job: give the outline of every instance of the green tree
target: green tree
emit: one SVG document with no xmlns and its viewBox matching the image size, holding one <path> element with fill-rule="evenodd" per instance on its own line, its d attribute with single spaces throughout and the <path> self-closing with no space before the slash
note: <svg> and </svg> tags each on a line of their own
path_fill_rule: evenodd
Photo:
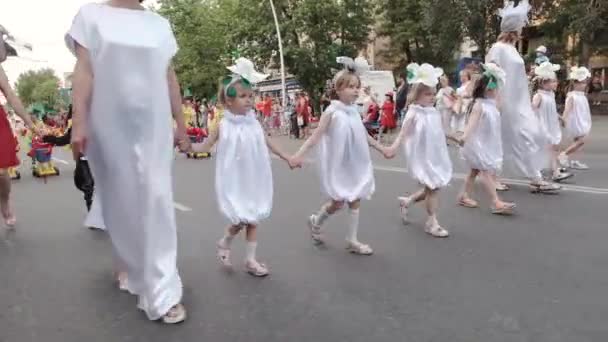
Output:
<svg viewBox="0 0 608 342">
<path fill-rule="evenodd" d="M 52 69 L 43 69 L 35 71 L 31 70 L 21 74 L 18 78 L 15 86 L 18 94 L 26 106 L 31 105 L 35 103 L 39 103 L 50 109 L 55 108 L 58 104 L 60 99 L 59 88 L 59 78 L 57 77 Z"/>
<path fill-rule="evenodd" d="M 578 56 L 578 62 L 582 65 L 587 65 L 591 56 L 596 53 L 608 50 L 608 1 L 604 0 L 559 0 L 557 1 L 547 1 L 541 13 L 541 15 L 547 19 L 540 27 L 541 31 L 549 43 L 557 49 L 565 53 L 568 52 L 566 48 L 567 36 L 577 37 L 577 44 L 570 52 L 570 56 Z"/>
<path fill-rule="evenodd" d="M 454 55 L 457 51 L 464 37 L 463 16 L 463 7 L 462 0 L 377 0 L 377 12 L 379 23 L 377 28 L 378 34 L 390 38 L 390 46 L 385 56 L 401 67 L 411 62 L 425 62 L 444 67 L 449 67 L 454 61 Z"/>
<path fill-rule="evenodd" d="M 211 97 L 217 90 L 218 81 L 226 72 L 225 67 L 231 60 L 230 52 L 234 50 L 231 37 L 235 28 L 239 21 L 234 15 L 238 1 L 234 0 L 161 0 L 159 13 L 168 19 L 172 24 L 179 47 L 179 51 L 173 62 L 180 82 L 183 89 L 189 88 L 195 97 Z"/>
</svg>

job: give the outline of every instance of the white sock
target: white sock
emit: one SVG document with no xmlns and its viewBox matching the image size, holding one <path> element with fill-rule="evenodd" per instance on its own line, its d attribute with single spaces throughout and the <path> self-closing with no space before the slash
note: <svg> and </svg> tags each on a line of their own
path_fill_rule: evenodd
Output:
<svg viewBox="0 0 608 342">
<path fill-rule="evenodd" d="M 350 209 L 348 210 L 349 218 L 349 225 L 348 234 L 346 240 L 349 242 L 358 242 L 357 235 L 359 224 L 359 209 Z"/>
<path fill-rule="evenodd" d="M 328 208 L 332 205 L 330 204 L 324 204 L 320 209 L 316 215 L 316 220 L 315 224 L 318 226 L 320 226 L 329 218 L 330 214 L 328 212 Z"/>
<path fill-rule="evenodd" d="M 230 228 L 228 228 L 228 229 L 225 233 L 220 242 L 225 248 L 230 248 L 231 246 L 231 244 L 235 236 L 230 234 Z"/>
<path fill-rule="evenodd" d="M 255 255 L 256 257 L 256 254 L 257 242 L 249 242 L 249 240 L 246 244 L 246 261 L 249 262 L 255 262 L 256 260 Z"/>
</svg>

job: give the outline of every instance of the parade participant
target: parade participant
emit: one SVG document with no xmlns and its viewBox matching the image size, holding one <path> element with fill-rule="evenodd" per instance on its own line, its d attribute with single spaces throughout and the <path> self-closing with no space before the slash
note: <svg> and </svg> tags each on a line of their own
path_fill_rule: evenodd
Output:
<svg viewBox="0 0 608 342">
<path fill-rule="evenodd" d="M 457 133 L 462 133 L 465 127 L 468 113 L 470 108 L 470 104 L 472 100 L 471 93 L 472 95 L 472 87 L 474 83 L 472 79 L 473 75 L 472 71 L 468 69 L 460 70 L 459 78 L 460 77 L 461 84 L 456 91 L 456 97 L 457 99 L 453 107 L 455 113 L 452 117 L 451 124 L 450 124 L 452 132 Z"/>
<path fill-rule="evenodd" d="M 17 220 L 10 201 L 11 189 L 11 180 L 8 171 L 9 168 L 19 166 L 19 161 L 17 153 L 18 142 L 14 135 L 6 112 L 0 103 L 0 212 L 6 226 L 11 229 L 15 227 Z M 34 124 L 30 116 L 26 111 L 22 103 L 11 87 L 7 76 L 1 64 L 7 59 L 7 51 L 4 38 L 7 34 L 4 30 L 0 30 L 0 90 L 17 115 L 23 120 L 26 127 L 31 130 L 33 134 L 37 134 L 42 133 Z"/>
<path fill-rule="evenodd" d="M 540 170 L 549 162 L 549 152 L 545 150 L 546 142 L 537 118 L 532 108 L 524 62 L 515 45 L 520 38 L 520 32 L 528 21 L 528 13 L 530 6 L 527 0 L 523 0 L 516 6 L 511 2 L 504 8 L 499 13 L 502 18 L 498 40 L 492 47 L 486 57 L 486 62 L 493 62 L 500 66 L 506 73 L 505 86 L 499 89 L 502 132 L 504 160 L 504 169 L 529 179 L 529 187 L 532 192 L 554 193 L 562 188 L 556 184 L 544 181 Z M 505 190 L 509 187 L 497 181 L 497 189 Z"/>
<path fill-rule="evenodd" d="M 560 154 L 560 163 L 564 166 L 574 169 L 583 170 L 590 169 L 587 165 L 577 160 L 570 160 L 571 156 L 583 147 L 591 130 L 592 123 L 589 102 L 585 91 L 589 81 L 591 74 L 587 68 L 583 67 L 573 67 L 569 75 L 570 85 L 570 90 L 567 95 L 566 103 L 562 119 L 564 123 L 568 137 L 574 140 L 573 143 Z"/>
<path fill-rule="evenodd" d="M 223 237 L 217 243 L 219 261 L 226 267 L 231 267 L 230 253 L 232 241 L 244 227 L 246 231 L 246 252 L 245 267 L 248 273 L 254 276 L 263 277 L 269 274 L 268 266 L 256 260 L 257 238 L 257 228 L 260 222 L 270 216 L 273 202 L 273 182 L 269 149 L 283 160 L 288 161 L 288 157 L 265 133 L 253 110 L 253 91 L 251 85 L 265 79 L 267 75 L 256 72 L 252 61 L 240 57 L 233 66 L 228 67 L 232 74 L 221 82 L 218 97 L 219 101 L 224 107 L 224 116 L 217 129 L 212 131 L 208 139 L 203 144 L 193 144 L 193 151 L 206 153 L 217 141 L 215 190 L 219 208 L 230 224 Z"/>
<path fill-rule="evenodd" d="M 454 90 L 449 84 L 449 80 L 447 76 L 443 75 L 440 79 L 440 83 L 441 87 L 438 91 L 436 97 L 436 107 L 438 111 L 442 114 L 442 121 L 445 134 L 447 135 L 452 133 L 451 130 L 450 125 L 452 118 L 455 114 L 452 108 L 456 101 L 455 97 Z"/>
<path fill-rule="evenodd" d="M 367 70 L 358 66 L 352 59 L 345 57 L 340 57 L 336 60 L 346 68 L 337 73 L 333 79 L 332 103 L 321 116 L 318 127 L 293 157 L 292 165 L 297 166 L 301 165 L 305 154 L 313 147 L 317 147 L 316 155 L 322 191 L 330 200 L 323 205 L 316 214 L 310 216 L 308 222 L 313 241 L 317 243 L 323 243 L 322 226 L 328 218 L 339 210 L 347 203 L 349 208 L 349 227 L 346 239 L 348 251 L 361 255 L 370 255 L 374 252 L 369 245 L 361 243 L 358 238 L 360 200 L 370 198 L 375 190 L 375 183 L 369 145 L 378 151 L 384 153 L 384 147 L 368 135 L 355 103 L 362 85 L 358 74 Z"/>
<path fill-rule="evenodd" d="M 494 177 L 502 168 L 503 158 L 501 135 L 501 121 L 500 114 L 496 106 L 496 96 L 499 88 L 503 86 L 505 75 L 503 70 L 493 63 L 482 64 L 483 74 L 476 80 L 472 96 L 473 100 L 471 113 L 463 134 L 460 140 L 463 146 L 461 154 L 471 169 L 458 197 L 458 204 L 468 208 L 476 208 L 480 205 L 471 197 L 475 180 L 478 176 L 483 183 L 483 187 L 492 203 L 491 209 L 493 214 L 506 215 L 511 215 L 516 204 L 502 201 L 497 194 Z"/>
<path fill-rule="evenodd" d="M 97 193 L 115 254 L 116 279 L 119 286 L 138 296 L 138 306 L 150 320 L 160 320 L 168 325 L 186 320 L 186 308 L 181 304 L 183 289 L 177 266 L 177 242 L 175 213 L 173 203 L 172 172 L 174 137 L 182 151 L 190 150 L 181 105 L 181 93 L 170 61 L 177 51 L 177 44 L 168 21 L 156 13 L 143 8 L 138 0 L 111 0 L 104 3 L 92 3 L 82 6 L 65 38 L 67 46 L 77 59 L 73 77 L 73 113 L 72 148 L 75 155 L 86 154 L 95 179 Z M 177 125 L 175 135 L 169 118 L 172 113 Z"/>
<path fill-rule="evenodd" d="M 545 139 L 552 154 L 550 163 L 551 177 L 553 181 L 559 182 L 572 177 L 571 173 L 564 172 L 559 168 L 558 159 L 560 148 L 559 146 L 562 139 L 561 127 L 555 98 L 555 94 L 558 84 L 556 72 L 560 69 L 560 66 L 549 62 L 544 62 L 537 66 L 534 70 L 535 77 L 533 82 L 536 92 L 532 99 L 532 105 L 537 114 L 542 131 L 545 135 Z"/>
<path fill-rule="evenodd" d="M 547 48 L 546 47 L 541 45 L 536 50 L 536 55 L 535 62 L 536 66 L 540 66 L 542 64 L 550 61 L 548 57 L 546 56 L 547 52 Z"/>
<path fill-rule="evenodd" d="M 403 222 L 408 223 L 408 211 L 411 205 L 418 202 L 425 201 L 428 218 L 425 225 L 425 232 L 435 237 L 443 238 L 449 236 L 449 232 L 440 225 L 437 217 L 439 201 L 439 190 L 447 185 L 452 177 L 452 164 L 448 153 L 445 134 L 443 129 L 441 113 L 434 107 L 436 87 L 444 71 L 440 68 L 435 68 L 427 63 L 420 65 L 413 63 L 407 66 L 408 74 L 408 82 L 411 86 L 406 106 L 407 110 L 402 126 L 397 138 L 387 151 L 387 157 L 394 157 L 398 149 L 403 145 L 409 175 L 416 181 L 424 187 L 412 195 L 398 198 Z"/>
</svg>

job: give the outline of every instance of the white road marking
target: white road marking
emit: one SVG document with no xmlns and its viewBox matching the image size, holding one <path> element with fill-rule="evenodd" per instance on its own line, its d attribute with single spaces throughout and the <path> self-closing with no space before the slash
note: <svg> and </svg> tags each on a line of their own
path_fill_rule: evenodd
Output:
<svg viewBox="0 0 608 342">
<path fill-rule="evenodd" d="M 53 157 L 52 156 L 52 160 L 65 165 L 69 165 L 70 164 L 69 162 L 59 158 Z"/>
<path fill-rule="evenodd" d="M 582 186 L 562 184 L 562 190 L 567 191 L 586 193 L 593 194 L 601 194 L 608 195 L 608 188 L 602 188 Z M 407 169 L 398 167 L 382 166 L 374 166 L 374 169 L 381 171 L 395 172 L 402 173 L 408 173 Z M 517 179 L 501 178 L 502 181 L 508 184 L 528 186 L 529 182 L 525 180 Z M 460 173 L 454 173 L 453 176 L 454 179 L 464 180 L 467 175 Z"/>
<path fill-rule="evenodd" d="M 180 203 L 176 202 L 174 202 L 174 208 L 180 211 L 184 212 L 188 212 L 192 211 L 192 208 L 189 207 Z"/>
</svg>

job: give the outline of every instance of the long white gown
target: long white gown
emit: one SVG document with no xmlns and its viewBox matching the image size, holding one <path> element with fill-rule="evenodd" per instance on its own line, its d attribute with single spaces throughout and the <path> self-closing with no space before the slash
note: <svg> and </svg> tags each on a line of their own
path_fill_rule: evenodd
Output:
<svg viewBox="0 0 608 342">
<path fill-rule="evenodd" d="M 101 207 L 101 202 L 96 191 L 93 196 L 93 201 L 89 212 L 88 212 L 84 222 L 84 226 L 87 227 L 94 228 L 102 230 L 106 230 L 105 224 L 103 219 L 103 215 Z"/>
<path fill-rule="evenodd" d="M 569 137 L 574 138 L 582 137 L 588 135 L 591 129 L 592 123 L 589 102 L 584 92 L 578 91 L 570 91 L 567 96 L 567 101 L 572 101 L 572 110 L 568 117 L 568 121 L 566 124 L 566 129 Z"/>
<path fill-rule="evenodd" d="M 442 126 L 442 117 L 438 110 L 434 107 L 424 107 L 417 105 L 410 105 L 406 114 L 403 125 L 409 125 L 408 129 L 405 133 L 404 151 L 407 165 L 408 172 L 412 178 L 422 185 L 432 189 L 438 189 L 447 185 L 451 181 L 453 171 L 450 157 L 448 152 L 445 135 Z"/>
<path fill-rule="evenodd" d="M 183 289 L 176 265 L 177 249 L 176 224 L 172 193 L 173 132 L 167 73 L 171 59 L 178 49 L 169 22 L 154 12 L 111 7 L 106 4 L 91 4 L 82 6 L 65 38 L 70 51 L 75 52 L 75 42 L 86 48 L 89 53 L 94 75 L 88 125 L 89 139 L 86 153 L 90 161 L 96 184 L 96 189 L 116 257 L 127 268 L 129 291 L 138 296 L 138 307 L 146 312 L 149 319 L 155 320 L 160 318 L 181 301 Z"/>
<path fill-rule="evenodd" d="M 219 208 L 223 215 L 234 225 L 244 223 L 256 224 L 270 215 L 273 203 L 273 182 L 270 157 L 264 132 L 253 111 L 245 115 L 235 115 L 225 109 L 223 118 L 219 126 L 219 140 L 217 145 L 215 185 L 217 199 Z"/>
<path fill-rule="evenodd" d="M 504 170 L 526 178 L 535 180 L 542 179 L 540 171 L 548 163 L 549 157 L 549 151 L 545 148 L 547 142 L 541 130 L 540 123 L 532 108 L 524 62 L 519 53 L 513 45 L 500 42 L 496 42 L 492 47 L 486 57 L 486 62 L 493 62 L 499 65 L 506 73 L 505 85 L 499 89 L 500 99 L 499 109 L 501 113 L 504 163 Z"/>
<path fill-rule="evenodd" d="M 543 132 L 549 144 L 554 145 L 559 145 L 562 138 L 562 133 L 556 106 L 555 95 L 553 91 L 538 90 L 538 93 L 541 97 L 540 105 L 537 112 Z"/>
<path fill-rule="evenodd" d="M 496 106 L 496 101 L 492 99 L 477 99 L 475 103 L 479 103 L 481 107 L 481 111 L 479 119 L 476 125 L 469 134 L 465 143 L 461 151 L 464 159 L 471 168 L 483 171 L 489 171 L 495 174 L 501 170 L 503 161 L 503 156 L 501 136 L 501 122 L 500 113 Z"/>
<path fill-rule="evenodd" d="M 326 110 L 324 115 L 331 115 L 331 120 L 328 128 L 318 144 L 317 153 L 317 163 L 322 192 L 333 200 L 350 202 L 361 199 L 370 199 L 375 190 L 375 182 L 369 147 L 367 140 L 367 133 L 360 116 L 356 105 L 347 105 L 339 101 L 332 101 L 330 106 Z"/>
</svg>

